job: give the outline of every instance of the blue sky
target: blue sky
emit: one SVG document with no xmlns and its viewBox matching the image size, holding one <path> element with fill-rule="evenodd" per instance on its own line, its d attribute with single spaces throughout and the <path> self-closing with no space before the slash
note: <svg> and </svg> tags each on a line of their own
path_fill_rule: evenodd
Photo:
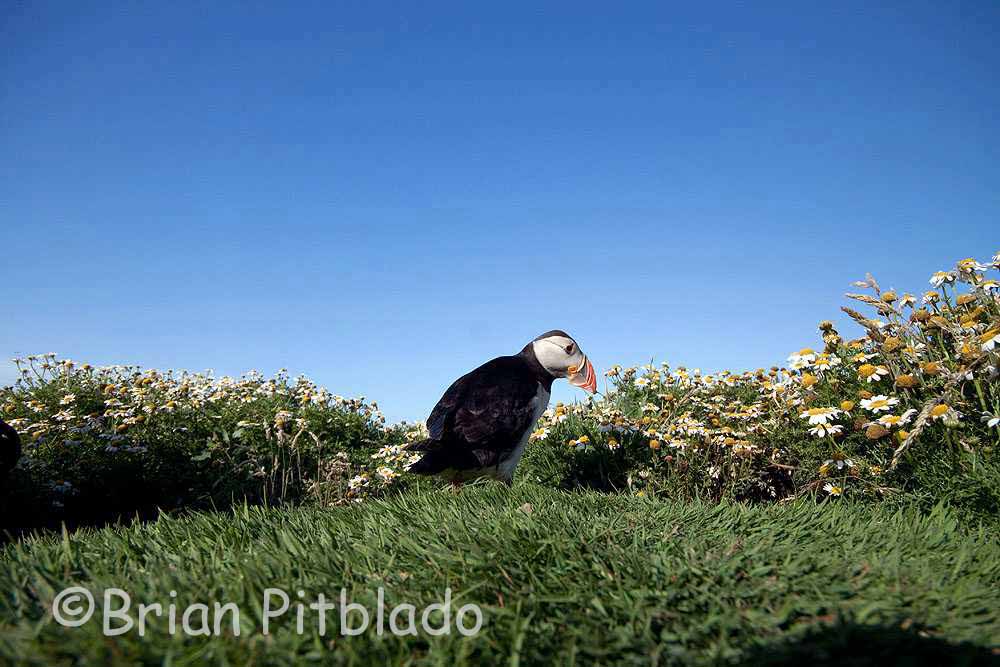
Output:
<svg viewBox="0 0 1000 667">
<path fill-rule="evenodd" d="M 767 366 L 816 338 L 815 322 L 835 315 L 850 282 L 872 270 L 884 285 L 923 290 L 928 274 L 966 256 L 1000 251 L 1000 92 L 995 74 L 1000 63 L 1000 5 L 990 2 L 845 3 L 807 10 L 801 3 L 145 3 L 6 3 L 0 17 L 0 293 L 2 358 L 51 351 L 82 361 L 239 373 L 252 368 L 304 373 L 338 393 L 376 398 L 391 419 L 422 419 L 452 379 L 493 356 L 515 352 L 541 331 L 560 327 L 574 334 L 598 367 L 665 360 L 710 369 Z M 13 380 L 12 366 L 2 364 L 0 383 Z M 554 398 L 580 395 L 563 386 Z"/>
</svg>

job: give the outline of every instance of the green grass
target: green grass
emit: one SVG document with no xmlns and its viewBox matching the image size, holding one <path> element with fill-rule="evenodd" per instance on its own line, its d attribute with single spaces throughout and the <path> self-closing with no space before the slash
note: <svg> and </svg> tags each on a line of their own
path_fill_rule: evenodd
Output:
<svg viewBox="0 0 1000 667">
<path fill-rule="evenodd" d="M 672 502 L 590 492 L 567 493 L 525 484 L 509 488 L 488 484 L 452 492 L 417 490 L 386 500 L 333 509 L 238 508 L 234 511 L 162 518 L 152 523 L 30 539 L 7 546 L 0 554 L 0 662 L 24 664 L 294 664 L 310 660 L 339 664 L 742 664 L 866 664 L 857 657 L 881 655 L 869 664 L 915 658 L 910 664 L 990 664 L 1000 643 L 1000 542 L 991 528 L 970 526 L 944 507 L 931 512 L 841 503 L 752 506 Z M 408 637 L 378 636 L 341 637 L 335 612 L 326 638 L 317 635 L 313 616 L 307 616 L 306 635 L 296 635 L 291 611 L 269 637 L 260 635 L 260 602 L 268 586 L 335 598 L 345 586 L 350 599 L 374 609 L 377 587 L 385 586 L 387 608 L 406 600 L 420 608 L 437 601 L 450 586 L 458 604 L 478 603 L 486 614 L 479 636 Z M 123 588 L 136 602 L 171 602 L 171 589 L 181 610 L 193 602 L 236 602 L 243 612 L 241 637 L 171 638 L 164 620 L 152 622 L 144 639 L 135 633 L 106 639 L 96 618 L 80 628 L 61 628 L 47 613 L 55 593 L 69 585 Z"/>
</svg>

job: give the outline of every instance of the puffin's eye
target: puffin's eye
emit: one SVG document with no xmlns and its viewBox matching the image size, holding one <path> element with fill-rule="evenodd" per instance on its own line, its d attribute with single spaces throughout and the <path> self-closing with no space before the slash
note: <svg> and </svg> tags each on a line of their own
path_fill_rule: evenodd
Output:
<svg viewBox="0 0 1000 667">
<path fill-rule="evenodd" d="M 568 355 L 572 354 L 574 350 L 575 345 L 571 343 L 567 347 L 566 345 L 565 351 Z"/>
</svg>

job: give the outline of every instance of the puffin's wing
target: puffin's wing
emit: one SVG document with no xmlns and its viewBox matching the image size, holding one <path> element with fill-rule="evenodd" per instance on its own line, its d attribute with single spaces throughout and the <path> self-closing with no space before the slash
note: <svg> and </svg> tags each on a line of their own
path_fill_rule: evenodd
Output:
<svg viewBox="0 0 1000 667">
<path fill-rule="evenodd" d="M 535 398 L 539 390 L 538 383 L 519 357 L 501 357 L 470 374 L 460 400 L 456 405 L 451 419 L 447 420 L 443 440 L 452 446 L 472 453 L 483 466 L 496 465 L 502 455 L 516 446 L 532 423 L 536 408 Z"/>
<path fill-rule="evenodd" d="M 410 448 L 416 451 L 425 451 L 429 454 L 410 471 L 432 474 L 447 468 L 464 469 L 496 465 L 504 453 L 513 449 L 530 426 L 537 406 L 533 400 L 538 392 L 538 382 L 523 365 L 523 361 L 515 357 L 501 357 L 485 364 L 456 381 L 444 394 L 429 416 L 427 423 L 430 438 Z"/>
<path fill-rule="evenodd" d="M 458 379 L 447 389 L 433 409 L 426 422 L 430 440 L 442 440 L 450 416 L 453 416 L 464 395 L 469 378 L 476 372 L 474 371 Z"/>
</svg>

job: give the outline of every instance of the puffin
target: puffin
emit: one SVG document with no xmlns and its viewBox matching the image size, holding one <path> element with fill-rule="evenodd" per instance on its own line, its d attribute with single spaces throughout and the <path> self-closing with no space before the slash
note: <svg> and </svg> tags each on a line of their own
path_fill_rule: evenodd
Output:
<svg viewBox="0 0 1000 667">
<path fill-rule="evenodd" d="M 21 453 L 21 447 L 19 435 L 15 429 L 5 422 L 0 419 L 0 479 L 5 478 L 8 473 L 14 468 Z"/>
<path fill-rule="evenodd" d="M 409 466 L 409 471 L 421 475 L 438 475 L 456 484 L 478 478 L 491 478 L 511 485 L 514 473 L 534 426 L 548 406 L 553 381 L 563 377 L 572 384 L 592 394 L 596 391 L 596 378 L 593 366 L 576 341 L 563 330 L 551 330 L 529 342 L 518 354 L 492 359 L 453 382 L 436 404 L 426 422 L 429 438 L 406 445 L 406 451 L 422 453 L 421 457 Z"/>
</svg>

